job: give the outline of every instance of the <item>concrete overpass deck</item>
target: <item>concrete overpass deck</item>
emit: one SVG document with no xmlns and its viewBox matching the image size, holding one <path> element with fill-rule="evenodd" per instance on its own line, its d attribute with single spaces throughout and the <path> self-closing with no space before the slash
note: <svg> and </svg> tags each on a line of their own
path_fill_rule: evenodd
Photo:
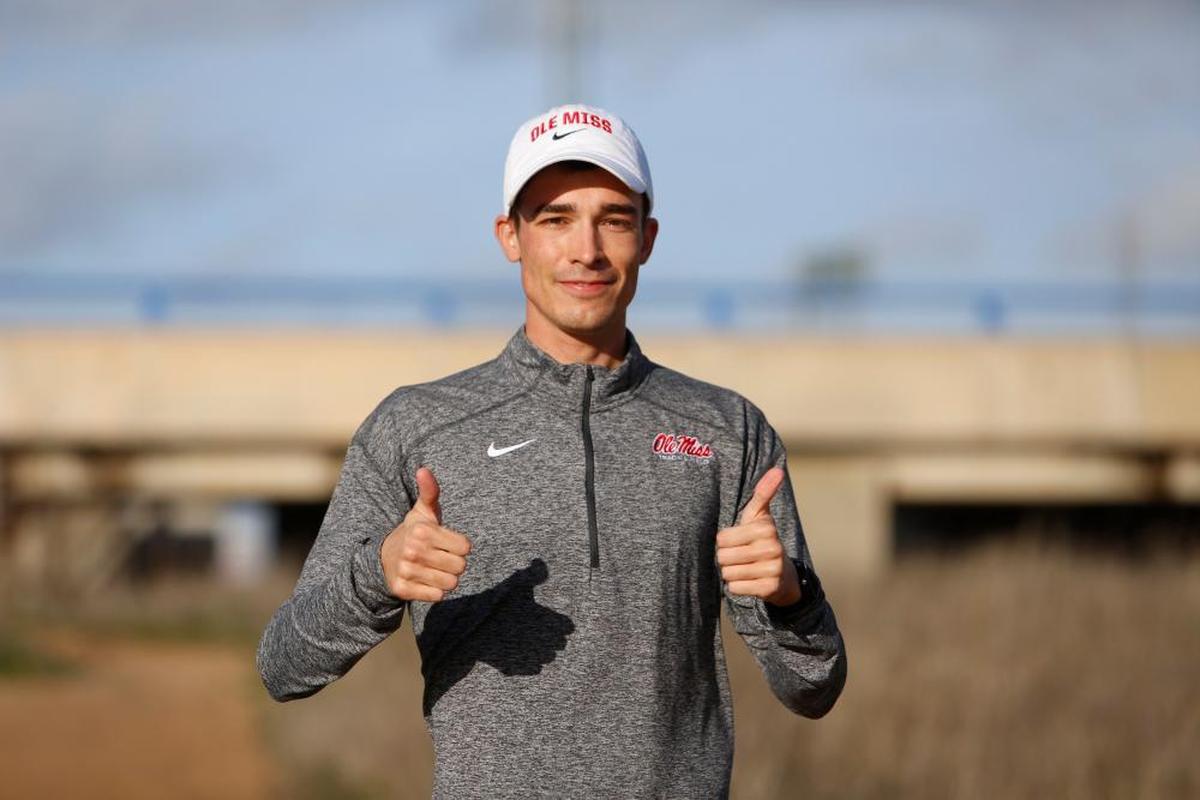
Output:
<svg viewBox="0 0 1200 800">
<path fill-rule="evenodd" d="M 1109 339 L 960 338 L 825 338 L 751 335 L 677 336 L 647 334 L 638 337 L 650 358 L 696 377 L 736 389 L 761 406 L 788 445 L 790 472 L 814 555 L 825 568 L 870 573 L 886 564 L 891 549 L 890 509 L 895 502 L 1200 502 L 1200 343 Z M 46 570 L 55 552 L 80 550 L 145 524 L 138 509 L 154 503 L 200 519 L 229 501 L 322 502 L 329 497 L 345 443 L 359 421 L 395 386 L 432 379 L 495 356 L 512 331 L 295 331 L 139 329 L 0 332 L 0 529 L 9 561 L 35 573 Z M 113 552 L 96 544 L 90 570 Z"/>
</svg>

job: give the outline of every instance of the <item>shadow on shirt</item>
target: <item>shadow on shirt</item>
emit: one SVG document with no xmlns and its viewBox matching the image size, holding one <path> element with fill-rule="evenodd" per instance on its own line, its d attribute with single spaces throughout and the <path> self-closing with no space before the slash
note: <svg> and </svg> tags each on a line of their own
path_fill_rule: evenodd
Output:
<svg viewBox="0 0 1200 800">
<path fill-rule="evenodd" d="M 488 664 L 506 676 L 537 674 L 565 648 L 568 637 L 576 627 L 568 616 L 538 604 L 534 599 L 534 587 L 547 581 L 549 570 L 543 559 L 535 559 L 489 590 L 435 603 L 426 615 L 422 631 L 417 640 L 422 658 L 422 671 L 425 681 L 423 712 L 428 715 L 441 696 L 469 673 L 479 661 Z"/>
</svg>

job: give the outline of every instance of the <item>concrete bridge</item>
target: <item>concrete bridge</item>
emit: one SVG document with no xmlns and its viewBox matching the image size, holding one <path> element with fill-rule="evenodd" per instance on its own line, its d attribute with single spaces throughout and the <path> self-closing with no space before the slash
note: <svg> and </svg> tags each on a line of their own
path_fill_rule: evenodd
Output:
<svg viewBox="0 0 1200 800">
<path fill-rule="evenodd" d="M 108 580 L 134 543 L 156 527 L 217 534 L 232 574 L 253 554 L 239 549 L 239 533 L 257 524 L 243 512 L 255 503 L 326 502 L 349 435 L 380 398 L 398 385 L 431 379 L 495 356 L 512 331 L 320 332 L 132 329 L 8 331 L 0 336 L 0 557 L 10 578 L 84 588 Z M 868 574 L 886 566 L 892 550 L 891 509 L 898 503 L 1200 503 L 1200 343 L 1112 339 L 766 337 L 762 335 L 680 336 L 638 334 L 648 356 L 696 377 L 737 389 L 763 408 L 788 445 L 790 472 L 815 558 L 822 569 Z"/>
</svg>

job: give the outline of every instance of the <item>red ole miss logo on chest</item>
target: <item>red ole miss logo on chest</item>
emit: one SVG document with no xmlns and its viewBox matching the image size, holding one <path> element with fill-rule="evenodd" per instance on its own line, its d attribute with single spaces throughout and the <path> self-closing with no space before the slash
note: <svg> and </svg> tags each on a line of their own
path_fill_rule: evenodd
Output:
<svg viewBox="0 0 1200 800">
<path fill-rule="evenodd" d="M 691 459 L 701 461 L 711 460 L 714 451 L 710 444 L 701 442 L 694 436 L 661 432 L 654 437 L 652 444 L 652 452 L 661 458 L 668 460 Z"/>
</svg>

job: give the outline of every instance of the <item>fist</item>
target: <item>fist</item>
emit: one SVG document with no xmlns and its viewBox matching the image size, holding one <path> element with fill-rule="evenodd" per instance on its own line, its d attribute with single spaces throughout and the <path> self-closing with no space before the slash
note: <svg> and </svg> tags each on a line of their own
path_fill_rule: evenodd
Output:
<svg viewBox="0 0 1200 800">
<path fill-rule="evenodd" d="M 716 542 L 716 557 L 721 569 L 721 575 L 731 594 L 756 596 L 774 605 L 785 606 L 800 600 L 799 578 L 779 539 L 774 521 L 769 511 L 769 504 L 783 482 L 785 474 L 782 468 L 774 467 L 766 472 L 756 484 L 753 495 L 739 516 L 737 524 L 719 531 Z"/>
<path fill-rule="evenodd" d="M 431 470 L 422 466 L 417 472 L 418 499 L 399 525 L 389 533 L 381 548 L 382 567 L 391 593 L 399 599 L 435 602 L 442 600 L 446 592 L 453 590 L 466 567 L 466 557 L 472 548 L 469 540 L 462 534 L 442 526 L 439 499 L 440 488 Z"/>
</svg>

